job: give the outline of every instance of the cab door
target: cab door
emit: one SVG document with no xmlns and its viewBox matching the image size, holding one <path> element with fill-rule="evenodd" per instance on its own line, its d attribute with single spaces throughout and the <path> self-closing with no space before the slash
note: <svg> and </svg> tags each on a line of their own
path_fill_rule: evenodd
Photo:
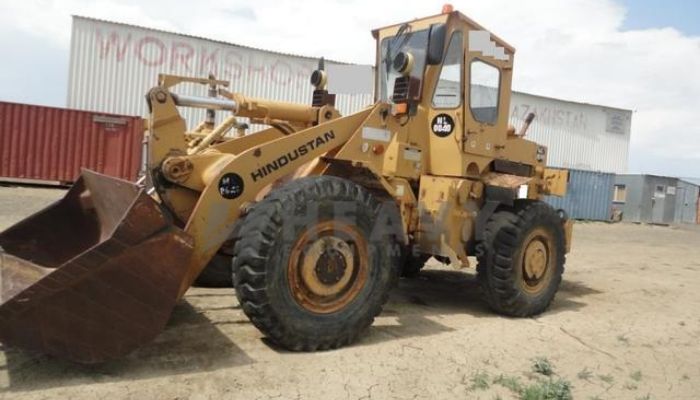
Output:
<svg viewBox="0 0 700 400">
<path fill-rule="evenodd" d="M 468 34 L 465 69 L 467 83 L 465 113 L 465 127 L 462 148 L 465 153 L 493 158 L 498 156 L 498 151 L 504 148 L 506 137 L 510 99 L 510 91 L 512 72 L 512 50 L 498 46 L 491 36 L 489 32 L 481 30 L 470 30 Z"/>
<path fill-rule="evenodd" d="M 449 40 L 432 94 L 429 100 L 427 121 L 430 153 L 430 166 L 429 173 L 436 175 L 463 176 L 461 143 L 464 133 L 464 56 L 464 35 L 462 30 L 455 30 L 448 36 Z"/>
</svg>

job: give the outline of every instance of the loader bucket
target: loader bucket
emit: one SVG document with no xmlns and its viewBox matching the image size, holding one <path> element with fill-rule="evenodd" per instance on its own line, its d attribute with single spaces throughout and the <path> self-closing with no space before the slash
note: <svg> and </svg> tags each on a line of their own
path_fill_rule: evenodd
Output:
<svg viewBox="0 0 700 400">
<path fill-rule="evenodd" d="M 191 237 L 175 226 L 152 198 L 132 183 L 84 170 L 80 178 L 62 200 L 16 224 L 0 234 L 0 341 L 8 345 L 42 352 L 81 363 L 96 363 L 119 357 L 152 340 L 164 327 L 178 298 L 178 292 L 193 247 Z"/>
</svg>

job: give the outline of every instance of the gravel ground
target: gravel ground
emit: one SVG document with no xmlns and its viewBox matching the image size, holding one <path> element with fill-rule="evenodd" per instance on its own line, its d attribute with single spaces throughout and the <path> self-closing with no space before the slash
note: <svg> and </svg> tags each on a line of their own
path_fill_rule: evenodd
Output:
<svg viewBox="0 0 700 400">
<path fill-rule="evenodd" d="M 624 224 L 580 223 L 575 226 L 573 253 L 569 254 L 565 281 L 550 310 L 537 318 L 513 319 L 493 315 L 482 301 L 471 270 L 459 271 L 433 264 L 416 279 L 401 281 L 385 310 L 360 343 L 340 350 L 310 354 L 286 352 L 267 343 L 241 312 L 231 289 L 191 289 L 176 310 L 166 330 L 153 343 L 120 360 L 89 368 L 5 347 L 0 354 L 0 398 L 17 399 L 69 398 L 74 399 L 113 398 L 142 399 L 222 398 L 261 399 L 410 399 L 415 398 L 438 399 L 515 399 L 547 390 L 572 391 L 575 399 L 697 399 L 700 395 L 700 246 L 700 230 L 695 227 L 664 227 Z M 63 191 L 52 189 L 0 187 L 0 230 L 62 195 Z"/>
<path fill-rule="evenodd" d="M 14 223 L 26 216 L 42 208 L 59 199 L 65 194 L 66 190 L 48 187 L 36 187 L 8 186 L 0 185 L 0 229 L 4 229 Z"/>
</svg>

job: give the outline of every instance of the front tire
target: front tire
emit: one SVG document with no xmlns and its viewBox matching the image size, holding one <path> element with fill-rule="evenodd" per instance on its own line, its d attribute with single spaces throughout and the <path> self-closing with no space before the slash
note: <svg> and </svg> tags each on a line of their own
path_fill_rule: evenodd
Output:
<svg viewBox="0 0 700 400">
<path fill-rule="evenodd" d="M 500 314 L 518 317 L 525 317 L 539 314 L 546 310 L 552 301 L 561 283 L 565 260 L 565 237 L 561 218 L 554 209 L 545 203 L 538 201 L 520 200 L 513 209 L 503 209 L 498 211 L 489 219 L 484 234 L 484 240 L 479 244 L 477 273 L 479 281 L 490 307 Z"/>
<path fill-rule="evenodd" d="M 380 312 L 398 276 L 400 248 L 396 240 L 395 228 L 389 227 L 380 218 L 393 204 L 383 206 L 365 189 L 349 181 L 337 177 L 323 176 L 296 180 L 273 192 L 265 199 L 254 206 L 244 221 L 234 248 L 233 268 L 236 293 L 243 310 L 254 325 L 273 341 L 289 350 L 302 351 L 324 350 L 339 347 L 355 341 Z"/>
</svg>

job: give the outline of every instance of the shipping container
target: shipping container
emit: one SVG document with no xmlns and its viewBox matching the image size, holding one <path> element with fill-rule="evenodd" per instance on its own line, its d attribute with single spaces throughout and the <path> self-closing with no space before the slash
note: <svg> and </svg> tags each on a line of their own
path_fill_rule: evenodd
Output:
<svg viewBox="0 0 700 400">
<path fill-rule="evenodd" d="M 510 123 L 519 129 L 527 115 L 532 112 L 537 116 L 527 132 L 527 138 L 548 147 L 548 165 L 561 168 L 621 174 L 627 173 L 632 111 L 555 99 L 518 92 L 514 92 L 512 96 L 510 118 Z"/>
<path fill-rule="evenodd" d="M 621 213 L 623 221 L 662 224 L 670 224 L 676 222 L 678 198 L 685 190 L 679 190 L 679 178 L 650 175 L 618 175 L 615 181 L 613 207 Z"/>
<path fill-rule="evenodd" d="M 147 111 L 144 94 L 156 84 L 159 73 L 205 78 L 211 73 L 218 79 L 230 82 L 229 90 L 251 97 L 308 104 L 312 101 L 313 88 L 309 81 L 312 71 L 318 67 L 319 59 L 272 52 L 223 42 L 129 25 L 73 16 L 69 72 L 68 107 L 78 109 L 130 115 L 144 115 Z M 373 104 L 373 66 L 345 64 L 327 60 L 325 64 L 329 77 L 329 90 L 340 88 L 341 92 L 336 92 L 336 107 L 346 115 Z M 207 88 L 202 85 L 186 83 L 178 86 L 175 91 L 182 94 L 206 96 Z M 203 119 L 205 111 L 196 109 L 182 109 L 183 116 L 191 128 Z M 217 118 L 223 119 L 221 111 Z"/>
<path fill-rule="evenodd" d="M 143 118 L 5 102 L 0 102 L 0 180 L 11 181 L 63 184 L 75 181 L 82 168 L 88 168 L 98 172 L 128 180 L 135 180 L 140 168 L 144 126 Z"/>
<path fill-rule="evenodd" d="M 595 172 L 573 169 L 569 171 L 569 180 L 567 186 L 567 193 L 565 197 L 545 196 L 545 201 L 551 205 L 556 209 L 563 209 L 568 214 L 570 218 L 584 220 L 610 221 L 611 217 L 611 206 L 613 194 L 613 186 L 615 182 L 615 175 L 611 173 Z"/>
</svg>

